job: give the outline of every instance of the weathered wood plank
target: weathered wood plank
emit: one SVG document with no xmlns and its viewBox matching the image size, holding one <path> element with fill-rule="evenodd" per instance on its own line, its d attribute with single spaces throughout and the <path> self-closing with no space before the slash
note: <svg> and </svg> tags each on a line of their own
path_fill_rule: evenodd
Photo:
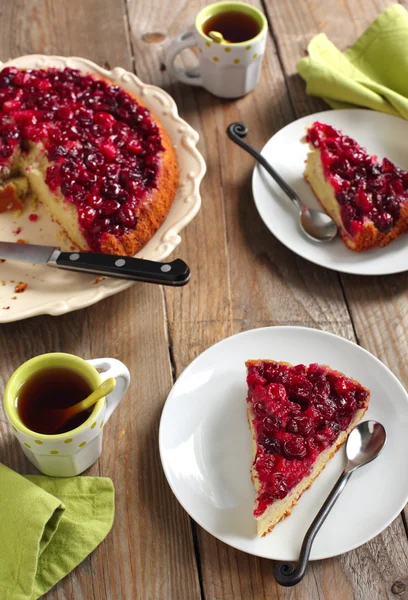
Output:
<svg viewBox="0 0 408 600">
<path fill-rule="evenodd" d="M 33 355 L 51 351 L 71 352 L 87 358 L 99 356 L 116 356 L 129 366 L 133 381 L 129 392 L 105 429 L 104 450 L 101 460 L 90 469 L 88 474 L 110 476 L 116 487 L 116 516 L 114 526 L 106 541 L 71 574 L 46 595 L 47 600 L 153 600 L 157 598 L 193 600 L 200 597 L 190 521 L 169 490 L 160 465 L 157 443 L 159 417 L 163 403 L 172 384 L 172 379 L 162 291 L 159 287 L 138 284 L 120 295 L 107 299 L 96 306 L 61 317 L 41 317 L 0 327 L 1 392 L 14 368 Z M 42 53 L 84 56 L 102 65 L 119 65 L 131 70 L 133 64 L 124 5 L 114 0 L 54 1 L 41 0 L 35 3 L 19 0 L 14 3 L 0 2 L 0 55 L 3 59 L 28 53 Z M 17 446 L 0 408 L 0 460 L 21 473 L 34 471 Z"/>
<path fill-rule="evenodd" d="M 344 49 L 354 41 L 382 10 L 393 3 L 389 1 L 356 3 L 348 1 L 329 0 L 323 3 L 283 2 L 277 3 L 267 2 L 266 6 L 287 82 L 291 100 L 297 117 L 327 108 L 321 100 L 306 96 L 304 83 L 296 74 L 296 61 L 304 54 L 308 41 L 316 34 L 323 31 L 340 49 Z M 404 360 L 407 350 L 407 291 L 408 278 L 406 274 L 386 277 L 363 277 L 341 276 L 348 305 L 359 343 L 385 362 L 404 384 L 408 385 L 408 371 Z M 356 599 L 394 598 L 397 591 L 403 599 L 407 597 L 408 549 L 404 527 L 401 519 L 397 519 L 385 532 L 364 546 L 341 557 L 339 567 L 348 579 Z M 331 587 L 321 591 L 321 598 L 333 598 Z M 327 569 L 327 560 L 322 567 Z"/>
<path fill-rule="evenodd" d="M 250 126 L 250 141 L 260 148 L 273 133 L 294 118 L 274 46 L 269 39 L 262 80 L 254 93 L 236 102 L 220 101 L 201 90 L 194 90 L 171 81 L 167 72 L 160 68 L 169 39 L 190 25 L 194 15 L 204 3 L 178 3 L 177 13 L 169 27 L 167 14 L 160 10 L 161 4 L 155 1 L 150 13 L 143 13 L 136 2 L 130 4 L 130 12 L 141 31 L 162 33 L 164 38 L 149 35 L 148 39 L 163 39 L 159 42 L 147 45 L 134 27 L 132 41 L 136 56 L 143 53 L 143 62 L 138 64 L 139 75 L 145 80 L 166 87 L 177 101 L 181 114 L 201 133 L 200 147 L 207 161 L 208 172 L 202 186 L 203 206 L 201 212 L 183 234 L 183 242 L 176 253 L 188 261 L 194 271 L 192 281 L 177 299 L 174 290 L 165 290 L 176 376 L 205 348 L 231 333 L 254 327 L 275 324 L 292 324 L 313 326 L 335 332 L 353 340 L 353 331 L 337 276 L 297 258 L 273 238 L 261 221 L 252 202 L 250 178 L 253 166 L 252 160 L 228 140 L 224 133 L 226 127 L 231 121 L 242 120 Z M 227 547 L 197 527 L 205 596 L 209 599 L 265 599 L 294 597 L 294 591 L 282 591 L 274 583 L 271 564 Z M 312 566 L 302 587 L 296 590 L 296 598 L 318 598 L 324 588 L 325 598 L 350 598 L 351 586 L 339 559 Z M 342 593 L 331 596 L 333 577 Z M 191 58 L 183 57 L 184 65 L 192 65 Z M 214 275 L 221 284 L 214 283 Z"/>
</svg>

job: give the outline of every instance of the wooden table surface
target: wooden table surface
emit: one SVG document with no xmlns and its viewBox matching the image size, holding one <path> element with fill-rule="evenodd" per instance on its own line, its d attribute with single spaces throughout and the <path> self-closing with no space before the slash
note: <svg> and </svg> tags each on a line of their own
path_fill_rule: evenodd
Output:
<svg viewBox="0 0 408 600">
<path fill-rule="evenodd" d="M 299 117 L 328 107 L 320 100 L 306 96 L 304 83 L 295 73 L 295 62 L 304 55 L 307 43 L 316 33 L 324 31 L 341 50 L 354 41 L 381 10 L 393 2 L 386 0 L 286 0 L 250 0 L 268 15 L 269 33 L 261 80 L 253 93 L 237 101 L 222 101 L 199 89 L 176 83 L 162 65 L 169 40 L 188 27 L 205 1 L 197 0 L 0 0 L 0 58 L 5 59 L 31 53 L 83 56 L 101 65 L 120 66 L 135 71 L 143 81 L 163 87 L 175 98 L 181 115 L 200 133 L 199 147 L 207 163 L 207 173 L 201 188 L 203 209 L 182 234 L 182 242 L 176 254 L 188 262 L 193 273 L 190 284 L 181 290 L 141 284 L 91 307 L 58 317 L 44 316 L 0 326 L 0 391 L 16 367 L 32 356 L 51 351 L 71 352 L 86 357 L 117 356 L 128 365 L 134 380 L 129 392 L 106 427 L 103 455 L 88 474 L 111 476 L 116 486 L 116 516 L 113 528 L 105 541 L 82 564 L 45 596 L 46 600 L 347 600 L 408 599 L 408 551 L 406 518 L 403 513 L 382 534 L 360 548 L 337 558 L 311 564 L 304 581 L 296 588 L 282 589 L 273 580 L 271 562 L 239 552 L 216 540 L 192 521 L 174 498 L 163 475 L 158 452 L 158 427 L 162 407 L 173 382 L 197 355 L 222 338 L 250 328 L 274 325 L 301 325 L 329 331 L 359 343 L 380 358 L 407 386 L 407 275 L 364 277 L 341 275 L 312 264 L 296 256 L 275 239 L 258 216 L 251 196 L 252 159 L 226 138 L 225 129 L 229 122 L 243 120 L 250 128 L 250 141 L 259 149 L 280 128 Z M 21 452 L 2 412 L 0 416 L 0 461 L 22 473 L 34 471 Z"/>
</svg>

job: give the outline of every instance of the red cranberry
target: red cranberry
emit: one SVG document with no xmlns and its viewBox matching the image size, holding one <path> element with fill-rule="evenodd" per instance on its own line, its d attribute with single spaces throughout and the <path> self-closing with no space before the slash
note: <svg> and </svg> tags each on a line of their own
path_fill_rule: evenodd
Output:
<svg viewBox="0 0 408 600">
<path fill-rule="evenodd" d="M 101 197 L 95 194 L 90 194 L 87 199 L 88 204 L 94 208 L 97 209 L 99 209 L 102 205 L 104 201 Z"/>
<path fill-rule="evenodd" d="M 111 114 L 103 112 L 99 112 L 95 114 L 94 121 L 96 123 L 103 126 L 105 128 L 110 130 L 115 123 L 116 121 L 114 117 Z"/>
<path fill-rule="evenodd" d="M 136 224 L 137 219 L 135 214 L 130 207 L 129 207 L 125 205 L 118 211 L 117 217 L 118 221 L 127 227 L 134 227 Z"/>
<path fill-rule="evenodd" d="M 348 414 L 346 413 L 354 412 L 356 408 L 356 402 L 354 398 L 349 394 L 350 395 L 342 396 L 338 397 L 336 400 L 338 412 L 341 415 Z"/>
<path fill-rule="evenodd" d="M 275 381 L 283 385 L 287 384 L 289 381 L 289 369 L 287 366 L 283 365 L 279 365 L 278 370 L 278 372 L 275 378 Z"/>
<path fill-rule="evenodd" d="M 256 416 L 260 417 L 261 418 L 265 418 L 268 414 L 268 412 L 265 406 L 262 402 L 255 402 L 253 406 L 253 410 Z"/>
<path fill-rule="evenodd" d="M 86 188 L 88 188 L 95 184 L 97 180 L 97 176 L 95 174 L 88 171 L 83 171 L 78 174 L 77 180 L 80 184 Z"/>
<path fill-rule="evenodd" d="M 117 152 L 114 144 L 110 142 L 106 141 L 100 145 L 100 150 L 105 157 L 106 158 L 110 161 L 113 161 L 116 157 Z"/>
<path fill-rule="evenodd" d="M 355 389 L 355 385 L 351 380 L 341 376 L 335 375 L 334 374 L 333 381 L 333 388 L 336 393 L 340 395 L 344 394 L 354 390 Z"/>
<path fill-rule="evenodd" d="M 291 433 L 298 434 L 302 435 L 302 436 L 306 437 L 314 430 L 314 425 L 312 419 L 306 416 L 296 416 L 290 420 L 287 426 L 287 431 Z"/>
<path fill-rule="evenodd" d="M 301 459 L 305 457 L 307 452 L 305 443 L 304 439 L 300 436 L 296 436 L 284 441 L 282 449 L 283 449 L 283 453 L 286 458 L 290 459 Z"/>
<path fill-rule="evenodd" d="M 276 380 L 275 379 L 279 374 L 279 367 L 278 363 L 273 362 L 271 363 L 267 363 L 264 368 L 264 372 L 263 373 L 268 382 L 272 382 Z"/>
<path fill-rule="evenodd" d="M 269 454 L 264 454 L 256 458 L 256 467 L 257 471 L 262 479 L 269 478 L 274 467 L 276 463 L 276 456 Z"/>
<path fill-rule="evenodd" d="M 54 146 L 49 149 L 48 152 L 48 158 L 51 160 L 56 160 L 61 157 L 63 157 L 66 155 L 67 151 L 65 147 L 61 145 L 57 145 L 59 146 Z"/>
<path fill-rule="evenodd" d="M 390 161 L 386 158 L 384 158 L 382 164 L 383 170 L 386 172 L 393 172 L 395 169 L 395 165 Z"/>
<path fill-rule="evenodd" d="M 62 106 L 58 108 L 57 113 L 57 117 L 62 120 L 69 120 L 73 118 L 73 112 L 70 107 L 66 106 Z"/>
<path fill-rule="evenodd" d="M 348 226 L 355 216 L 355 212 L 352 206 L 348 204 L 349 205 L 346 205 L 342 206 L 340 211 L 343 222 L 346 228 L 346 230 Z"/>
<path fill-rule="evenodd" d="M 265 388 L 267 395 L 271 398 L 281 403 L 285 403 L 287 400 L 287 395 L 285 387 L 281 384 L 275 383 L 269 383 Z"/>
<path fill-rule="evenodd" d="M 259 442 L 263 447 L 265 451 L 269 454 L 280 454 L 281 452 L 281 445 L 279 441 L 275 438 L 264 435 L 261 435 L 259 441 Z"/>
<path fill-rule="evenodd" d="M 361 209 L 362 213 L 365 214 L 369 213 L 373 206 L 373 204 L 368 194 L 362 190 L 360 190 L 356 195 L 356 202 L 357 206 Z"/>
<path fill-rule="evenodd" d="M 367 398 L 369 394 L 368 391 L 362 388 L 358 388 L 355 393 L 355 397 L 357 404 L 359 408 L 365 406 Z"/>
<path fill-rule="evenodd" d="M 97 211 L 93 208 L 89 206 L 82 208 L 79 211 L 79 222 L 82 227 L 88 230 L 90 226 L 91 226 L 95 219 L 97 215 Z"/>
<path fill-rule="evenodd" d="M 353 237 L 356 237 L 358 233 L 360 233 L 364 228 L 361 222 L 360 222 L 356 220 L 352 220 L 349 225 L 348 230 Z"/>
<path fill-rule="evenodd" d="M 273 473 L 269 480 L 270 492 L 273 497 L 277 499 L 283 499 L 287 495 L 289 488 L 286 477 L 281 473 Z"/>
<path fill-rule="evenodd" d="M 313 385 L 305 376 L 295 374 L 290 376 L 289 382 L 291 395 L 292 394 L 298 398 L 308 399 L 313 388 Z"/>
<path fill-rule="evenodd" d="M 114 214 L 117 213 L 121 206 L 120 203 L 114 200 L 104 200 L 101 206 L 101 213 L 106 216 L 109 216 Z"/>
<path fill-rule="evenodd" d="M 314 381 L 314 395 L 318 401 L 325 401 L 329 397 L 330 393 L 330 385 L 325 375 L 321 375 Z"/>
<path fill-rule="evenodd" d="M 29 74 L 24 71 L 19 71 L 15 76 L 13 80 L 13 84 L 20 87 L 24 87 L 27 86 L 31 79 Z"/>
<path fill-rule="evenodd" d="M 66 132 L 68 139 L 73 140 L 77 140 L 81 137 L 78 129 L 77 126 L 73 125 L 69 127 Z"/>
<path fill-rule="evenodd" d="M 332 400 L 328 398 L 324 401 L 317 403 L 316 404 L 316 408 L 325 419 L 331 419 L 335 416 L 336 412 L 336 403 Z"/>
<path fill-rule="evenodd" d="M 89 153 L 85 160 L 87 166 L 90 170 L 94 172 L 98 172 L 103 165 L 104 164 L 104 160 L 102 156 L 102 155 L 97 152 L 92 152 L 90 153 Z"/>
<path fill-rule="evenodd" d="M 253 372 L 248 374 L 247 379 L 247 384 L 249 387 L 253 387 L 257 385 L 262 385 L 266 384 L 266 380 L 257 373 Z"/>
<path fill-rule="evenodd" d="M 143 153 L 143 148 L 140 142 L 135 139 L 132 139 L 127 142 L 126 146 L 129 151 L 130 152 L 135 155 L 139 155 Z"/>
<path fill-rule="evenodd" d="M 265 432 L 269 434 L 274 432 L 281 431 L 283 428 L 282 423 L 282 419 L 278 416 L 272 415 L 270 415 L 264 419 L 263 424 L 263 428 Z"/>
<path fill-rule="evenodd" d="M 376 177 L 382 174 L 382 170 L 381 165 L 377 164 L 371 164 L 367 169 L 368 176 L 369 175 L 375 177 Z"/>
<path fill-rule="evenodd" d="M 106 198 L 118 198 L 120 197 L 122 193 L 122 189 L 120 185 L 114 182 L 108 181 L 107 181 L 103 183 L 101 190 L 101 195 Z"/>
</svg>

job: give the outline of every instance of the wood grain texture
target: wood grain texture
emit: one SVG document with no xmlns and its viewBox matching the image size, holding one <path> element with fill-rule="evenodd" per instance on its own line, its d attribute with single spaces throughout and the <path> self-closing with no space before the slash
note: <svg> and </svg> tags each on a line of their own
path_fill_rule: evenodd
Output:
<svg viewBox="0 0 408 600">
<path fill-rule="evenodd" d="M 224 132 L 230 122 L 241 120 L 249 125 L 249 139 L 256 147 L 262 147 L 272 134 L 294 118 L 295 114 L 289 100 L 276 49 L 270 39 L 264 62 L 262 79 L 255 92 L 243 99 L 233 102 L 218 100 L 203 90 L 197 90 L 172 82 L 167 71 L 162 68 L 168 38 L 159 37 L 160 42 L 147 44 L 140 32 L 165 33 L 171 37 L 189 27 L 193 16 L 203 4 L 198 2 L 178 3 L 174 20 L 168 25 L 168 15 L 160 10 L 161 2 L 155 1 L 149 14 L 136 1 L 129 4 L 132 27 L 132 42 L 139 75 L 145 80 L 168 89 L 176 100 L 181 114 L 199 131 L 201 138 L 199 146 L 207 162 L 208 171 L 202 186 L 203 207 L 200 213 L 183 234 L 183 241 L 177 252 L 191 265 L 193 275 L 191 283 L 176 298 L 174 290 L 165 290 L 171 344 L 176 376 L 203 350 L 229 334 L 259 326 L 282 324 L 303 325 L 325 329 L 353 339 L 353 330 L 338 275 L 312 265 L 295 256 L 274 239 L 263 224 L 253 204 L 251 189 L 252 159 L 229 141 Z M 319 598 L 345 600 L 352 597 L 354 585 L 349 583 L 348 574 L 338 559 L 312 565 L 303 584 L 296 590 L 281 590 L 273 580 L 271 562 L 246 555 L 221 543 L 201 529 L 197 528 L 204 594 L 205 598 L 213 600 L 292 598 Z M 183 66 L 193 66 L 192 55 L 182 57 Z"/>
<path fill-rule="evenodd" d="M 116 514 L 113 529 L 104 542 L 82 564 L 45 596 L 46 600 L 149 600 L 162 599 L 199 600 L 200 594 L 190 521 L 173 496 L 165 480 L 160 463 L 157 443 L 160 412 L 173 381 L 170 361 L 162 290 L 157 286 L 137 284 L 130 289 L 93 307 L 61 317 L 40 317 L 0 327 L 0 393 L 15 368 L 31 356 L 52 351 L 70 352 L 84 357 L 111 356 L 119 358 L 129 366 L 133 385 L 104 430 L 104 449 L 101 459 L 86 474 L 109 476 L 113 479 L 116 491 Z M 6 58 L 27 53 L 43 53 L 84 56 L 100 64 L 118 65 L 131 70 L 133 62 L 129 41 L 125 5 L 115 0 L 88 0 L 19 2 L 0 2 L 0 56 Z M 0 461 L 22 473 L 33 472 L 33 468 L 22 454 L 0 408 Z"/>
<path fill-rule="evenodd" d="M 318 99 L 307 97 L 294 65 L 315 33 L 324 30 L 341 49 L 353 42 L 378 12 L 392 1 L 354 0 L 267 0 L 264 9 L 269 19 L 270 33 L 261 80 L 254 93 L 237 101 L 222 101 L 201 90 L 175 83 L 164 66 L 164 53 L 173 37 L 191 25 L 194 15 L 207 3 L 203 0 L 123 0 L 74 0 L 0 1 L 0 58 L 35 52 L 85 56 L 98 63 L 134 68 L 143 81 L 166 88 L 176 100 L 181 115 L 200 133 L 199 147 L 206 159 L 208 171 L 201 188 L 203 203 L 201 212 L 183 232 L 183 240 L 176 253 L 189 263 L 192 273 L 191 284 L 179 290 L 140 285 L 84 310 L 58 318 L 42 317 L 0 327 L 0 392 L 15 368 L 30 356 L 59 349 L 86 357 L 113 356 L 122 359 L 131 369 L 133 386 L 106 427 L 104 453 L 88 474 L 112 476 L 117 491 L 115 526 L 105 542 L 70 575 L 45 596 L 46 600 L 354 600 L 408 599 L 408 562 L 407 541 L 402 520 L 398 518 L 384 533 L 362 547 L 339 558 L 312 563 L 302 584 L 293 589 L 281 589 L 272 578 L 272 562 L 255 558 L 224 545 L 189 520 L 172 495 L 162 473 L 156 445 L 160 412 L 173 381 L 200 352 L 219 340 L 236 332 L 268 325 L 302 325 L 330 331 L 359 342 L 381 358 L 407 384 L 407 276 L 366 279 L 339 275 L 301 260 L 277 241 L 263 224 L 253 204 L 251 188 L 253 161 L 229 140 L 224 132 L 229 122 L 241 120 L 249 126 L 249 141 L 259 149 L 279 129 L 297 117 L 328 107 Z M 20 472 L 34 472 L 18 448 L 0 408 L 0 460 Z M 184 54 L 180 60 L 186 67 L 195 64 L 194 52 Z M 197 557 L 194 552 L 192 530 L 195 534 Z"/>
<path fill-rule="evenodd" d="M 297 117 L 328 108 L 321 100 L 306 96 L 304 83 L 296 74 L 296 62 L 303 55 L 309 40 L 316 34 L 323 31 L 340 49 L 344 49 L 355 40 L 382 10 L 394 3 L 390 1 L 366 1 L 362 2 L 327 0 L 323 3 L 294 3 L 280 2 L 276 3 L 267 0 L 266 8 L 288 87 L 291 102 Z M 341 276 L 345 296 L 359 343 L 383 361 L 407 387 L 408 371 L 405 358 L 408 349 L 407 342 L 408 308 L 407 296 L 408 278 L 406 274 L 385 277 L 361 277 L 346 275 Z M 408 551 L 406 534 L 402 520 L 398 518 L 385 532 L 364 546 L 341 557 L 339 562 L 352 587 L 355 600 L 408 597 Z M 334 597 L 329 587 L 322 598 Z"/>
</svg>

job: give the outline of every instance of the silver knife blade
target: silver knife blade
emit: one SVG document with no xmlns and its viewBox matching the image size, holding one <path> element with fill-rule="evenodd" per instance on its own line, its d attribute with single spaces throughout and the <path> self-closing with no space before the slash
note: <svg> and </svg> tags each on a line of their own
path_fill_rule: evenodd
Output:
<svg viewBox="0 0 408 600">
<path fill-rule="evenodd" d="M 0 258 L 12 260 L 23 261 L 34 263 L 48 263 L 54 252 L 60 252 L 59 248 L 48 246 L 14 243 L 4 242 L 0 242 Z"/>
</svg>

